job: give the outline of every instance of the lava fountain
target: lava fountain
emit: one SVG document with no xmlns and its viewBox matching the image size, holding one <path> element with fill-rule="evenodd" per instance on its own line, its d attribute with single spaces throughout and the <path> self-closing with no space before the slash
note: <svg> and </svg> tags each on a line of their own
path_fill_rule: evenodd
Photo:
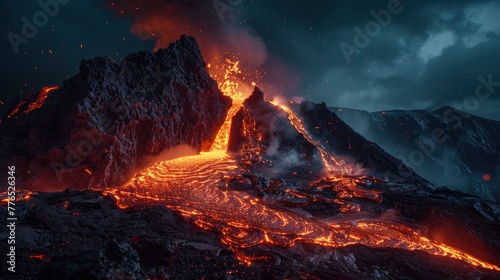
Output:
<svg viewBox="0 0 500 280">
<path fill-rule="evenodd" d="M 210 150 L 212 152 L 225 152 L 227 149 L 229 137 L 229 133 L 233 117 L 241 107 L 244 101 L 249 95 L 251 92 L 251 88 L 244 83 L 237 81 L 240 79 L 237 77 L 242 75 L 242 71 L 237 60 L 226 59 L 224 64 L 219 68 L 219 64 L 213 67 L 209 63 L 208 68 L 210 75 L 216 80 L 222 80 L 218 83 L 219 87 L 224 94 L 232 99 L 232 105 L 227 114 L 226 118 L 215 139 Z M 251 82 L 251 86 L 255 86 L 255 82 Z M 245 79 L 244 75 L 241 79 Z"/>
</svg>

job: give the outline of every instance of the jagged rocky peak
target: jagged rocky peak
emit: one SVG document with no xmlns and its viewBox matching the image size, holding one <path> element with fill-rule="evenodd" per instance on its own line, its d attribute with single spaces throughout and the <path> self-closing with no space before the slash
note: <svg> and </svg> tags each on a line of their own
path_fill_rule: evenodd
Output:
<svg viewBox="0 0 500 280">
<path fill-rule="evenodd" d="M 365 172 L 369 172 L 370 175 L 384 177 L 393 182 L 404 183 L 412 183 L 424 185 L 428 185 L 428 181 L 422 178 L 400 160 L 387 153 L 377 144 L 368 140 L 364 137 L 355 131 L 334 113 L 329 110 L 325 103 L 317 104 L 305 101 L 299 104 L 295 103 L 291 104 L 291 107 L 302 119 L 307 128 L 315 138 L 322 140 L 321 144 L 327 149 L 332 151 L 347 162 L 350 162 L 360 166 Z"/>
<path fill-rule="evenodd" d="M 287 113 L 264 99 L 264 93 L 256 86 L 252 95 L 245 100 L 242 107 L 233 118 L 228 147 L 229 152 L 236 152 L 244 157 L 239 163 L 245 163 L 255 171 L 273 178 L 317 178 L 321 173 L 322 165 L 320 156 L 314 146 L 305 139 L 289 122 Z"/>
<path fill-rule="evenodd" d="M 263 92 L 256 87 L 253 93 L 243 104 L 243 106 L 233 118 L 228 148 L 230 152 L 240 152 L 244 158 L 243 162 L 247 162 L 254 169 L 260 166 L 259 171 L 272 177 L 315 178 L 322 175 L 323 160 L 322 149 L 333 155 L 333 161 L 338 160 L 339 169 L 347 170 L 353 175 L 367 175 L 383 177 L 393 182 L 406 183 L 428 184 L 428 182 L 416 174 L 399 160 L 393 157 L 381 149 L 378 145 L 367 140 L 342 121 L 337 115 L 328 110 L 325 104 L 317 104 L 305 101 L 299 104 L 293 103 L 286 104 L 296 114 L 297 120 L 290 120 L 289 112 L 265 100 Z M 308 135 L 304 135 L 303 128 Z M 263 167 L 263 163 L 269 166 Z M 298 127 L 299 122 L 302 128 Z"/>
<path fill-rule="evenodd" d="M 150 157 L 157 156 L 166 150 L 183 144 L 188 145 L 198 152 L 209 148 L 219 129 L 231 104 L 231 100 L 220 92 L 216 83 L 208 74 L 198 46 L 194 38 L 183 35 L 180 40 L 154 53 L 144 51 L 129 55 L 119 65 L 106 56 L 81 61 L 80 72 L 65 82 L 63 86 L 50 92 L 42 105 L 27 113 L 19 112 L 4 120 L 0 126 L 0 133 L 8 136 L 0 140 L 0 165 L 15 164 L 20 171 L 18 184 L 32 189 L 104 187 L 123 184 L 138 168 L 144 167 Z"/>
</svg>

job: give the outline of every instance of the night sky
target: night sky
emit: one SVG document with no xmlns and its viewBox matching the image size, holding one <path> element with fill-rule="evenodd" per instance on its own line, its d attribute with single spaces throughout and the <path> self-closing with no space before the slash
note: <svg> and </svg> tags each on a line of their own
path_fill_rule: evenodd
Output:
<svg viewBox="0 0 500 280">
<path fill-rule="evenodd" d="M 271 95 L 283 95 L 290 99 L 300 97 L 316 102 L 324 102 L 330 106 L 345 107 L 375 111 L 398 109 L 436 109 L 444 105 L 450 105 L 479 116 L 500 120 L 500 25 L 500 1 L 414 1 L 408 0 L 320 1 L 246 1 L 242 0 L 186 1 L 159 0 L 121 1 L 91 0 L 87 1 L 53 0 L 39 1 L 59 3 L 59 11 L 47 16 L 45 25 L 41 6 L 35 1 L 2 1 L 1 5 L 4 15 L 0 18 L 3 35 L 1 42 L 1 99 L 0 111 L 2 116 L 15 98 L 46 85 L 59 84 L 65 79 L 77 73 L 80 60 L 107 55 L 118 61 L 131 52 L 164 47 L 184 33 L 196 36 L 207 62 L 224 52 L 238 53 L 244 67 L 264 73 L 259 85 Z M 31 38 L 23 38 L 18 44 L 16 53 L 11 41 L 22 37 L 23 16 L 33 23 L 33 15 L 38 15 L 39 29 Z"/>
</svg>

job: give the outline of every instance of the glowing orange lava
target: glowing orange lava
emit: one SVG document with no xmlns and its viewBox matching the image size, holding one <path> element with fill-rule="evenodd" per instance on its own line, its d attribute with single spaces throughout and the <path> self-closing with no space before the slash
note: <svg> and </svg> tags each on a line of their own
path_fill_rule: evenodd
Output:
<svg viewBox="0 0 500 280">
<path fill-rule="evenodd" d="M 239 72 L 238 62 L 226 61 L 230 67 L 218 69 L 208 66 L 213 76 L 222 79 L 219 85 L 224 93 L 233 99 L 233 105 L 210 151 L 196 156 L 190 156 L 157 163 L 137 174 L 127 183 L 119 188 L 107 190 L 103 193 L 114 196 L 119 207 L 124 209 L 130 207 L 147 207 L 153 205 L 163 205 L 179 213 L 201 228 L 222 233 L 221 241 L 235 252 L 235 256 L 241 261 L 249 264 L 258 257 L 247 256 L 240 250 L 261 244 L 267 244 L 285 247 L 290 247 L 297 243 L 307 243 L 330 247 L 341 247 L 357 244 L 378 248 L 387 247 L 423 251 L 433 255 L 444 256 L 465 262 L 472 265 L 500 271 L 500 267 L 482 261 L 466 253 L 443 244 L 429 239 L 407 225 L 383 220 L 362 219 L 345 216 L 341 219 L 333 220 L 323 220 L 305 215 L 286 207 L 278 207 L 273 203 L 252 195 L 243 191 L 230 190 L 225 183 L 225 178 L 236 178 L 246 172 L 240 162 L 226 152 L 232 116 L 238 111 L 247 95 L 242 93 L 238 83 L 231 79 L 231 75 Z M 310 135 L 299 116 L 286 106 L 273 103 L 287 113 L 290 122 L 320 153 L 328 175 L 306 187 L 320 189 L 332 188 L 339 194 L 334 202 L 340 205 L 340 211 L 347 212 L 359 211 L 359 206 L 343 199 L 350 197 L 363 197 L 380 203 L 381 193 L 359 187 L 364 178 L 351 176 L 349 165 L 326 149 Z"/>
<path fill-rule="evenodd" d="M 221 232 L 223 243 L 235 250 L 247 248 L 260 244 L 270 244 L 286 247 L 293 246 L 296 242 L 309 243 L 332 247 L 341 247 L 356 244 L 360 244 L 372 247 L 389 247 L 410 250 L 420 250 L 431 254 L 450 257 L 473 265 L 500 271 L 499 267 L 482 261 L 466 253 L 448 246 L 428 239 L 406 225 L 391 222 L 365 219 L 349 219 L 324 221 L 303 216 L 297 213 L 269 205 L 245 192 L 225 189 L 222 178 L 239 174 L 243 171 L 234 158 L 222 152 L 210 152 L 195 156 L 186 157 L 158 163 L 136 175 L 130 182 L 118 189 L 106 191 L 118 199 L 118 204 L 122 208 L 160 204 L 178 212 L 203 229 Z M 240 254 L 240 260 L 246 261 L 244 254 Z"/>
<path fill-rule="evenodd" d="M 322 145 L 311 136 L 308 132 L 299 116 L 292 110 L 288 107 L 284 105 L 279 104 L 274 101 L 268 101 L 276 106 L 280 108 L 288 114 L 288 118 L 290 122 L 300 134 L 301 134 L 305 137 L 307 141 L 314 145 L 318 150 L 321 156 L 324 165 L 330 173 L 349 175 L 352 173 L 349 167 L 343 160 L 336 156 L 331 152 L 326 150 Z"/>
<path fill-rule="evenodd" d="M 29 104 L 28 109 L 23 113 L 27 113 L 33 110 L 40 108 L 43 104 L 51 91 L 60 88 L 57 86 L 50 86 L 48 87 L 44 87 L 39 93 L 37 97 L 33 102 Z"/>
<path fill-rule="evenodd" d="M 216 66 L 208 65 L 208 69 L 212 77 L 216 80 L 221 80 L 218 84 L 221 91 L 232 99 L 232 106 L 228 112 L 224 123 L 220 129 L 212 146 L 210 151 L 214 152 L 223 151 L 227 151 L 227 146 L 229 138 L 229 133 L 233 117 L 241 107 L 244 101 L 250 95 L 252 88 L 243 81 L 245 77 L 239 78 L 242 74 L 239 64 L 239 61 L 233 61 L 227 58 L 224 65 L 223 63 L 222 67 Z M 255 87 L 255 81 L 250 84 Z"/>
<path fill-rule="evenodd" d="M 6 205 L 9 201 L 13 202 L 25 200 L 30 200 L 31 197 L 34 193 L 32 191 L 24 190 L 16 190 L 15 199 L 15 201 L 12 201 L 9 199 L 8 192 L 4 191 L 5 192 L 0 192 L 0 205 Z"/>
<path fill-rule="evenodd" d="M 50 92 L 50 91 L 58 89 L 59 88 L 56 84 L 56 86 L 50 86 L 42 88 L 35 99 L 29 103 L 27 108 L 23 110 L 20 108 L 26 104 L 26 102 L 20 102 L 9 114 L 6 118 L 10 118 L 14 116 L 19 113 L 24 113 L 22 114 L 28 113 L 32 111 L 41 107 L 47 98 Z"/>
</svg>

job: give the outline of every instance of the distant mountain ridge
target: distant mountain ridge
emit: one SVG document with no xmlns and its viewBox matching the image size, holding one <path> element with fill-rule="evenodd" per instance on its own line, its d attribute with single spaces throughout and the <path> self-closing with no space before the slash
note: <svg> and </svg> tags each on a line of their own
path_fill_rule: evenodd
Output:
<svg viewBox="0 0 500 280">
<path fill-rule="evenodd" d="M 386 111 L 370 113 L 366 111 L 345 108 L 333 107 L 329 108 L 356 131 L 371 141 L 376 143 L 389 153 L 400 159 L 420 175 L 432 182 L 437 186 L 447 186 L 452 189 L 474 194 L 495 201 L 500 201 L 500 122 L 483 118 L 446 106 L 433 111 L 418 110 L 406 111 Z"/>
</svg>

